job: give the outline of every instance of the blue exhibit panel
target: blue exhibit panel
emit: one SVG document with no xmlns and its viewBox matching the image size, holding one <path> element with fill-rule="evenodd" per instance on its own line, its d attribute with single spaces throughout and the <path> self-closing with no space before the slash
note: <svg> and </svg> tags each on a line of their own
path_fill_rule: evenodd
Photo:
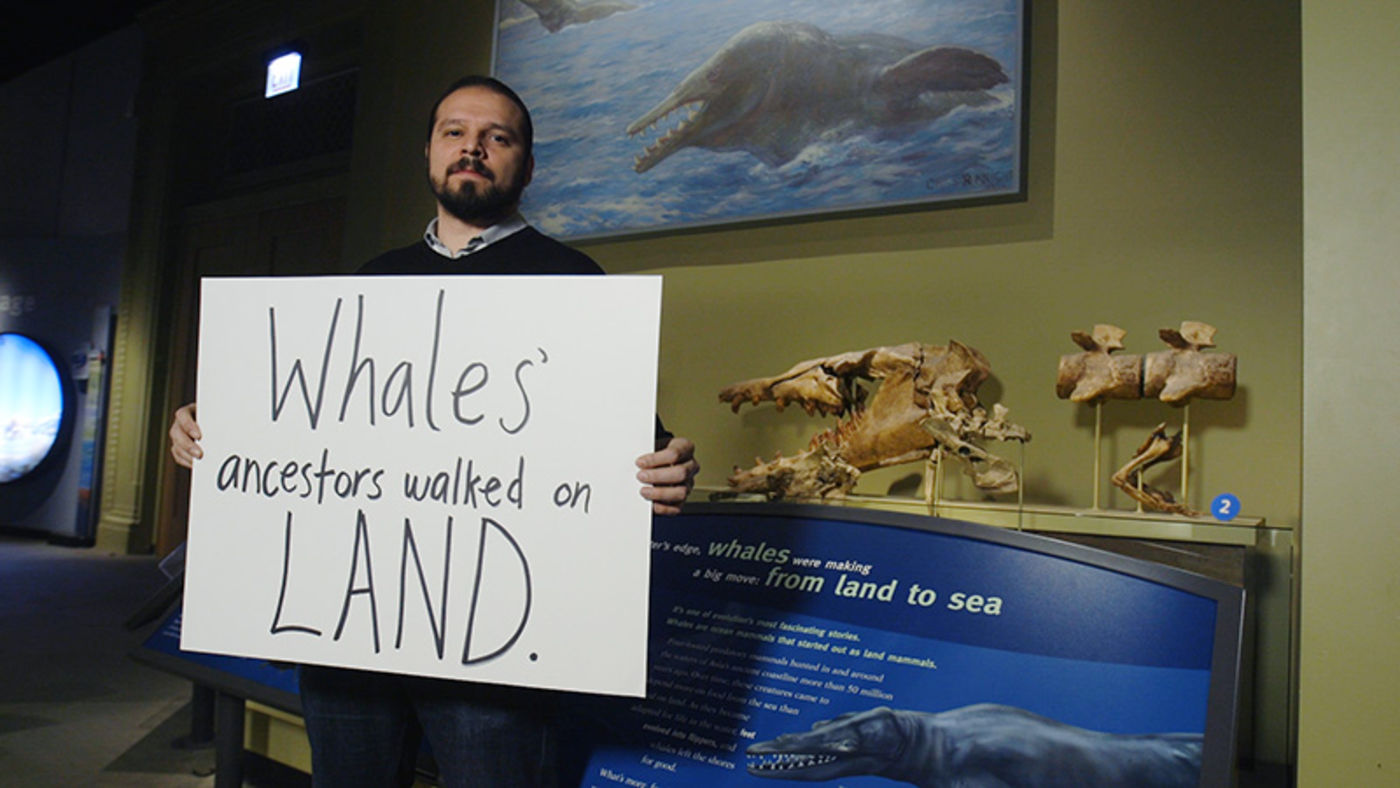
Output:
<svg viewBox="0 0 1400 788">
<path fill-rule="evenodd" d="M 1232 685 L 1238 640 L 1221 652 L 1217 632 L 1237 631 L 1239 590 L 1184 573 L 1042 538 L 929 518 L 843 512 L 812 514 L 817 507 L 731 507 L 656 521 L 653 534 L 653 579 L 648 697 L 625 706 L 603 703 L 606 723 L 581 784 L 663 786 L 772 785 L 775 780 L 890 786 L 890 780 L 918 785 L 1210 785 L 1229 768 L 1233 721 L 1219 726 L 1221 679 Z"/>
<path fill-rule="evenodd" d="M 1083 660 L 1205 669 L 1210 665 L 1215 611 L 1213 601 L 1122 573 L 970 537 L 875 526 L 862 526 L 856 539 L 848 529 L 814 521 L 765 519 L 756 522 L 725 516 L 687 518 L 688 527 L 670 534 L 680 539 L 689 535 L 695 525 L 705 536 L 698 556 L 669 551 L 653 551 L 654 570 L 667 581 L 657 587 L 704 591 L 708 597 L 765 604 L 796 613 L 808 612 L 838 621 L 859 623 L 912 636 L 944 639 L 974 645 Z M 675 581 L 676 574 L 702 569 L 701 582 L 683 585 Z M 703 569 L 724 576 L 720 582 L 704 583 Z"/>
<path fill-rule="evenodd" d="M 214 689 L 291 711 L 299 711 L 297 672 L 292 666 L 274 664 L 265 660 L 227 656 L 181 650 L 180 645 L 182 609 L 177 606 L 147 638 L 136 653 L 137 658 L 163 669 Z"/>
</svg>

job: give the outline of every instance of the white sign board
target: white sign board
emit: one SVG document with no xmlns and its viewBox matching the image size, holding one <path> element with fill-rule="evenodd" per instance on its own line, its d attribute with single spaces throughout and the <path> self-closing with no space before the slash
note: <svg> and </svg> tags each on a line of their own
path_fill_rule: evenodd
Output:
<svg viewBox="0 0 1400 788">
<path fill-rule="evenodd" d="M 651 505 L 640 496 L 634 459 L 652 449 L 661 283 L 658 277 L 521 277 L 337 277 L 204 280 L 199 338 L 198 413 L 204 455 L 193 471 L 182 649 L 496 683 L 635 696 L 644 696 Z"/>
</svg>

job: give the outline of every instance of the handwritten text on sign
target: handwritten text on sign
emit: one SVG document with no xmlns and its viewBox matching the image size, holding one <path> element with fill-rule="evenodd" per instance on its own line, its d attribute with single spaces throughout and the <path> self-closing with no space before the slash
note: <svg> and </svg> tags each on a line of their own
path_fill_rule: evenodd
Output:
<svg viewBox="0 0 1400 788">
<path fill-rule="evenodd" d="M 343 277 L 203 280 L 197 409 L 205 451 L 193 475 L 182 647 L 190 650 L 520 685 L 628 695 L 644 694 L 650 510 L 639 494 L 634 459 L 652 448 L 661 280 L 654 277 Z"/>
</svg>

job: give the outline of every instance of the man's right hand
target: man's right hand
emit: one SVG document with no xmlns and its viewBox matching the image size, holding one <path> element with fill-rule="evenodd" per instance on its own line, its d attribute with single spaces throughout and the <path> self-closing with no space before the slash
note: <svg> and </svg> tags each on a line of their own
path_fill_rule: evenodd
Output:
<svg viewBox="0 0 1400 788">
<path fill-rule="evenodd" d="M 202 434 L 196 422 L 196 403 L 189 403 L 176 410 L 169 434 L 171 442 L 170 451 L 176 463 L 187 468 L 192 468 L 194 460 L 201 458 L 203 454 L 197 442 L 202 438 Z"/>
</svg>

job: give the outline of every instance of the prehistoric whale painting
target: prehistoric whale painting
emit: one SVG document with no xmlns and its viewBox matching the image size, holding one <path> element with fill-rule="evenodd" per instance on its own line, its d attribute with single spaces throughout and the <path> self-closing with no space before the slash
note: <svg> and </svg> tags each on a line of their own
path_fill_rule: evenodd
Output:
<svg viewBox="0 0 1400 788">
<path fill-rule="evenodd" d="M 531 222 L 552 235 L 577 239 L 806 215 L 1015 197 L 1023 192 L 1024 4 L 1021 0 L 655 0 L 498 0 L 494 74 L 520 92 L 534 115 L 536 171 L 522 210 Z"/>
</svg>

